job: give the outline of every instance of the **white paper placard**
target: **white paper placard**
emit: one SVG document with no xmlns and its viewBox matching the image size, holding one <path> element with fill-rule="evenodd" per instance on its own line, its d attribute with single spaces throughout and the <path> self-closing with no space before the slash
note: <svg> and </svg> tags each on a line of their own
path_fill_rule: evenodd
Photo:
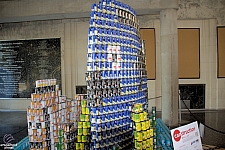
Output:
<svg viewBox="0 0 225 150">
<path fill-rule="evenodd" d="M 174 148 L 174 150 L 202 150 L 202 145 L 199 132 L 197 121 L 177 128 L 171 130 L 171 134 Z"/>
</svg>

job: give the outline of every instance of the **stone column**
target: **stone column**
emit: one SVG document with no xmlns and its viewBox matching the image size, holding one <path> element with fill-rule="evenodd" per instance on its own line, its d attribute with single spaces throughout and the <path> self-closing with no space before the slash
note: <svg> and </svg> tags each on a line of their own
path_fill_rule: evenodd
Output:
<svg viewBox="0 0 225 150">
<path fill-rule="evenodd" d="M 168 9 L 164 9 L 160 11 L 160 36 L 161 58 L 162 72 L 161 70 L 162 85 L 161 90 L 162 88 L 162 119 L 166 125 L 170 126 L 174 126 L 178 124 L 178 45 L 177 24 L 177 9 L 170 8 Z"/>
</svg>

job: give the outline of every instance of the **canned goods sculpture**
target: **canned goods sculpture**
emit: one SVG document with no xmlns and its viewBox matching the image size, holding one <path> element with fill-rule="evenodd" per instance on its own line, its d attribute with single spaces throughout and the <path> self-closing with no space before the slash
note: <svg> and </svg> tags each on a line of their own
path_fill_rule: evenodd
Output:
<svg viewBox="0 0 225 150">
<path fill-rule="evenodd" d="M 133 123 L 134 137 L 134 149 L 141 150 L 143 149 L 148 150 L 153 150 L 154 146 L 154 139 L 153 135 L 154 131 L 154 127 L 153 129 L 150 124 L 150 119 L 146 116 L 148 116 L 148 113 L 145 111 L 144 110 L 142 104 L 137 104 L 139 103 L 135 104 L 134 105 L 132 109 L 132 119 Z"/>
<path fill-rule="evenodd" d="M 80 99 L 75 100 L 71 100 L 66 98 L 66 96 L 62 96 L 58 86 L 55 79 L 47 79 L 45 80 L 40 80 L 36 81 L 35 93 L 31 93 L 31 104 L 27 111 L 28 131 L 28 135 L 30 143 L 30 150 L 51 150 L 55 149 L 60 150 L 75 149 L 75 137 L 78 118 L 81 111 L 79 107 Z"/>
<path fill-rule="evenodd" d="M 132 149 L 133 145 L 133 132 L 131 116 L 131 106 L 134 104 L 139 103 L 146 107 L 147 105 L 147 76 L 145 58 L 144 42 L 140 40 L 139 27 L 139 21 L 137 20 L 135 11 L 128 5 L 115 0 L 102 0 L 97 4 L 93 4 L 92 6 L 90 22 L 90 26 L 88 30 L 87 64 L 86 82 L 87 84 L 87 106 L 89 109 L 90 124 L 91 128 L 89 149 L 106 149 L 114 149 L 115 146 L 121 149 Z"/>
</svg>

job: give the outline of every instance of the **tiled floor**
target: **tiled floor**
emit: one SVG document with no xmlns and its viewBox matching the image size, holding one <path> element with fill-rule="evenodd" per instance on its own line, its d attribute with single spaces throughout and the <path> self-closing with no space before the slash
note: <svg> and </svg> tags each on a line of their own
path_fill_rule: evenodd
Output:
<svg viewBox="0 0 225 150">
<path fill-rule="evenodd" d="M 2 137 L 7 134 L 11 134 L 15 140 L 14 139 L 11 143 L 13 144 L 18 142 L 22 139 L 27 136 L 27 129 L 26 112 L 20 112 L 16 111 L 12 112 L 8 111 L 0 111 L 0 144 L 4 143 L 3 142 L 3 138 Z M 222 110 L 218 111 L 193 111 L 193 114 L 201 121 L 207 125 L 218 130 L 225 132 L 225 110 Z M 225 134 L 218 133 L 209 129 L 205 127 L 205 134 L 202 140 L 202 144 L 213 145 L 223 147 L 225 147 Z M 188 123 L 196 120 L 189 112 L 185 111 L 186 112 L 182 112 L 182 120 L 181 124 L 186 124 Z M 161 112 L 157 112 L 157 117 L 161 118 Z"/>
</svg>

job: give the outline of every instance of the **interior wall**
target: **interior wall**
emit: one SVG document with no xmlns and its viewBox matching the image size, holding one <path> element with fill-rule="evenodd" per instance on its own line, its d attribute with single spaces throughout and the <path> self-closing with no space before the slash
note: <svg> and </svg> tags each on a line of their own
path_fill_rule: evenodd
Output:
<svg viewBox="0 0 225 150">
<path fill-rule="evenodd" d="M 0 40 L 16 40 L 23 39 L 52 38 L 56 37 L 61 39 L 61 69 L 62 87 L 60 87 L 62 90 L 62 94 L 67 96 L 69 98 L 75 98 L 75 85 L 85 85 L 84 74 L 86 71 L 86 56 L 87 36 L 87 32 L 89 23 L 89 19 L 68 19 L 66 20 L 39 21 L 34 22 L 12 23 L 7 24 L 3 24 L 0 30 Z M 29 105 L 30 99 L 0 99 L 0 109 L 25 109 Z"/>
</svg>

